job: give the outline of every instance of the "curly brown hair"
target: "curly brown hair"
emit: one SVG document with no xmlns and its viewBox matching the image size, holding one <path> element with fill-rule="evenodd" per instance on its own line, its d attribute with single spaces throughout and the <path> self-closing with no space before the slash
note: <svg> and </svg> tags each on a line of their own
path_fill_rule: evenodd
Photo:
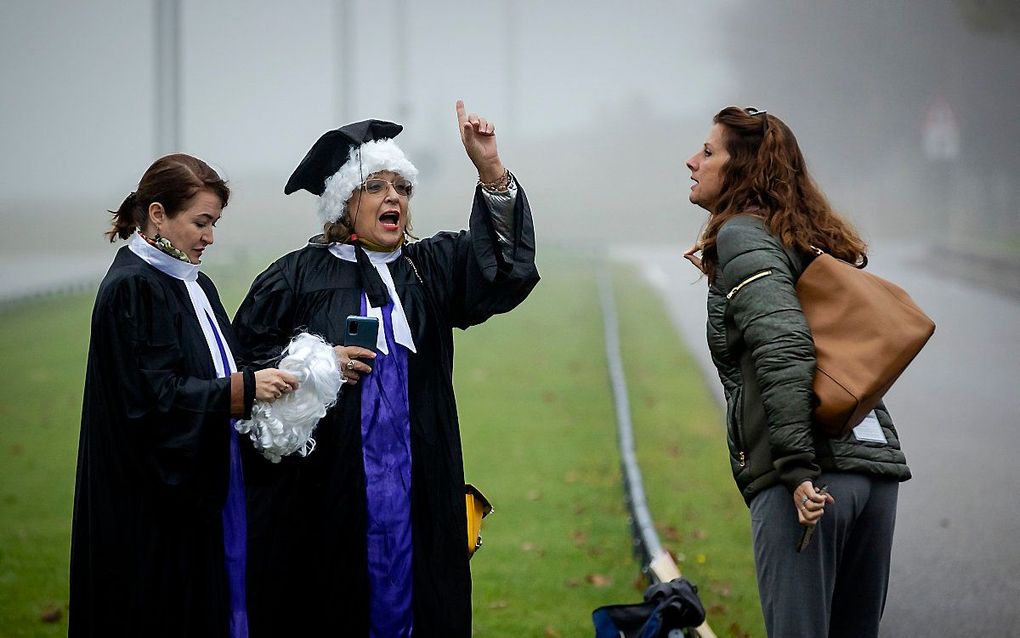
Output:
<svg viewBox="0 0 1020 638">
<path fill-rule="evenodd" d="M 866 260 L 866 244 L 852 225 L 833 211 L 827 199 L 809 175 L 804 158 L 793 132 L 781 119 L 766 112 L 730 106 L 723 109 L 713 118 L 713 122 L 722 126 L 729 159 L 725 164 L 721 192 L 698 243 L 702 253 L 703 270 L 714 283 L 718 257 L 716 241 L 719 230 L 733 216 L 751 211 L 765 219 L 767 228 L 787 246 L 805 252 L 817 247 L 842 260 L 854 263 Z"/>
</svg>

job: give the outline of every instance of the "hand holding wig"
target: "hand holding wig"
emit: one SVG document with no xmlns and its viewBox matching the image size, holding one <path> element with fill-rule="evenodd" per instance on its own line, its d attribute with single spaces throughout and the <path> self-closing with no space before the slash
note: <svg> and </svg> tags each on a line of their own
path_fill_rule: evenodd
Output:
<svg viewBox="0 0 1020 638">
<path fill-rule="evenodd" d="M 240 434 L 248 434 L 257 450 L 274 463 L 279 463 L 282 457 L 296 452 L 303 457 L 314 451 L 315 441 L 312 436 L 316 424 L 336 402 L 342 379 L 334 349 L 320 337 L 307 333 L 301 333 L 294 338 L 284 351 L 282 360 L 277 367 L 298 377 L 300 384 L 296 390 L 272 402 L 255 401 L 251 420 L 239 420 L 234 426 Z"/>
</svg>

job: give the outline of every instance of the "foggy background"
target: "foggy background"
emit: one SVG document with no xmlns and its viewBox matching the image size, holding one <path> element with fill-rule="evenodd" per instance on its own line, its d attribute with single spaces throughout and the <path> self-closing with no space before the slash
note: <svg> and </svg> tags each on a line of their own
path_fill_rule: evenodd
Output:
<svg viewBox="0 0 1020 638">
<path fill-rule="evenodd" d="M 683 161 L 699 148 L 714 113 L 725 105 L 754 105 L 784 119 L 797 134 L 817 179 L 837 208 L 859 224 L 865 236 L 923 237 L 939 244 L 988 241 L 1015 247 L 1020 235 L 1016 178 L 1020 164 L 1020 13 L 1015 2 L 992 0 L 765 2 L 726 1 L 542 2 L 302 0 L 139 1 L 2 0 L 0 19 L 0 141 L 0 247 L 4 289 L 46 278 L 103 274 L 114 249 L 101 238 L 109 217 L 154 158 L 178 150 L 202 157 L 223 171 L 235 191 L 205 263 L 217 268 L 254 257 L 261 265 L 319 231 L 313 195 L 281 193 L 288 175 L 321 132 L 371 116 L 405 123 L 399 142 L 422 171 L 422 186 L 411 207 L 419 235 L 465 225 L 474 173 L 461 148 L 452 105 L 457 98 L 496 123 L 501 154 L 531 196 L 542 244 L 630 241 L 691 243 L 705 216 L 685 199 L 691 182 Z M 179 68 L 177 91 L 159 91 L 157 48 L 175 5 Z M 178 135 L 160 133 L 161 111 L 178 108 Z"/>
<path fill-rule="evenodd" d="M 0 301 L 77 282 L 92 291 L 120 246 L 103 239 L 111 215 L 154 159 L 173 150 L 196 154 L 221 170 L 234 191 L 203 264 L 248 279 L 282 253 L 300 248 L 319 229 L 314 195 L 281 193 L 292 170 L 323 131 L 372 116 L 405 124 L 398 141 L 421 171 L 421 185 L 410 208 L 418 235 L 465 226 L 476 175 L 459 142 L 454 100 L 495 121 L 502 158 L 527 190 L 535 215 L 540 258 L 555 247 L 613 246 L 669 273 L 666 296 L 688 320 L 704 310 L 704 292 L 678 254 L 694 241 L 706 215 L 687 201 L 690 179 L 684 161 L 699 149 L 715 113 L 726 105 L 755 106 L 783 119 L 796 133 L 813 173 L 832 202 L 874 243 L 873 269 L 905 286 L 940 326 L 935 337 L 890 395 L 916 479 L 903 485 L 884 635 L 1020 635 L 1020 558 L 1014 541 L 1020 518 L 1012 504 L 1020 487 L 1013 456 L 1020 439 L 1020 351 L 1020 187 L 1020 4 L 1013 0 L 817 0 L 563 1 L 257 0 L 0 0 Z M 696 320 L 692 352 L 705 354 L 703 320 Z M 177 84 L 161 70 L 176 60 Z M 157 52 L 175 42 L 177 55 Z"/>
</svg>

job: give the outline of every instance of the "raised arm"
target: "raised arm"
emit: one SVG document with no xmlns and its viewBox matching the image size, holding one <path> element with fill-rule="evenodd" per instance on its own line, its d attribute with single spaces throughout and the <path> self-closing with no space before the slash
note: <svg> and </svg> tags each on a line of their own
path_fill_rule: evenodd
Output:
<svg viewBox="0 0 1020 638">
<path fill-rule="evenodd" d="M 458 101 L 456 110 L 461 137 L 467 154 L 479 173 L 479 182 L 475 190 L 468 231 L 457 233 L 442 233 L 407 247 L 407 251 L 440 311 L 446 313 L 450 325 L 463 328 L 480 323 L 494 314 L 508 311 L 521 302 L 537 284 L 539 277 L 535 262 L 535 234 L 530 206 L 523 189 L 499 160 L 493 124 L 484 118 L 466 113 L 462 102 Z"/>
</svg>

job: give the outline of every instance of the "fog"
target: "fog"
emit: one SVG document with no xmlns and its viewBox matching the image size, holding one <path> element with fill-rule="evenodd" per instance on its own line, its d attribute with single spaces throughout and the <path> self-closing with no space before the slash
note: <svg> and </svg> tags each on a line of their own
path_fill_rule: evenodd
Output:
<svg viewBox="0 0 1020 638">
<path fill-rule="evenodd" d="M 285 198 L 281 186 L 313 141 L 324 131 L 367 116 L 395 120 L 407 125 L 399 140 L 424 174 L 413 209 L 419 232 L 463 226 L 474 175 L 460 146 L 452 108 L 456 98 L 496 122 L 504 162 L 516 172 L 533 201 L 542 238 L 558 243 L 611 241 L 623 235 L 641 241 L 691 241 L 705 216 L 685 200 L 690 181 L 683 162 L 699 146 L 714 113 L 727 104 L 756 105 L 784 119 L 796 131 L 813 170 L 836 207 L 858 222 L 867 236 L 886 234 L 950 238 L 1017 236 L 1017 168 L 1020 29 L 1014 4 L 963 0 L 841 3 L 747 2 L 522 2 L 506 3 L 307 0 L 286 4 L 264 0 L 179 1 L 179 91 L 162 99 L 157 92 L 156 2 L 4 1 L 0 23 L 0 84 L 3 88 L 0 212 L 6 229 L 0 244 L 6 260 L 52 253 L 109 252 L 101 236 L 108 217 L 155 157 L 178 149 L 205 158 L 226 173 L 235 192 L 207 261 L 228 260 L 236 249 L 269 254 L 292 248 L 317 231 L 314 197 L 303 192 Z M 181 122 L 174 148 L 159 148 L 157 113 L 162 100 L 176 100 Z M 942 155 L 925 152 L 925 134 L 948 148 Z"/>
<path fill-rule="evenodd" d="M 687 158 L 700 148 L 714 114 L 726 105 L 755 106 L 783 119 L 795 131 L 813 174 L 831 200 L 880 249 L 872 267 L 906 286 L 940 326 L 935 338 L 893 393 L 916 479 L 904 485 L 885 636 L 912 635 L 921 623 L 942 627 L 947 635 L 1010 633 L 1016 626 L 1020 566 L 1010 532 L 1017 528 L 1016 508 L 987 507 L 989 485 L 1010 496 L 1020 489 L 1010 456 L 1016 444 L 1020 270 L 1020 5 L 1014 0 L 815 0 L 562 1 L 258 0 L 0 0 L 0 301 L 80 280 L 93 290 L 119 246 L 103 239 L 111 215 L 155 158 L 177 150 L 205 158 L 227 177 L 234 192 L 203 263 L 218 274 L 231 269 L 246 276 L 319 231 L 314 195 L 282 195 L 287 178 L 319 134 L 348 122 L 374 117 L 406 125 L 398 141 L 421 171 L 421 183 L 411 207 L 417 235 L 465 227 L 476 175 L 460 144 L 454 109 L 456 99 L 495 122 L 502 158 L 526 190 L 535 213 L 540 260 L 554 247 L 607 247 L 685 270 L 668 281 L 680 288 L 693 278 L 678 251 L 694 242 L 706 214 L 688 202 Z M 960 275 L 960 265 L 938 269 L 951 251 L 968 264 L 996 254 L 1005 259 L 972 275 L 984 289 L 943 275 Z M 157 54 L 164 10 L 178 9 L 177 55 Z M 704 307 L 704 290 L 687 287 L 671 298 L 688 314 Z M 179 81 L 158 70 L 176 60 Z M 177 112 L 176 134 L 167 125 L 166 112 Z M 700 332 L 691 350 L 706 347 Z"/>
</svg>

